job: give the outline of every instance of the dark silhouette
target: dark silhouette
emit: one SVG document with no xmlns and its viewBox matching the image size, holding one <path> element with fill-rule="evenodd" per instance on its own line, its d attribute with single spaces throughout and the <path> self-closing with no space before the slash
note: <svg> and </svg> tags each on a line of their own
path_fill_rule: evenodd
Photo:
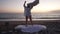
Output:
<svg viewBox="0 0 60 34">
<path fill-rule="evenodd" d="M 33 6 L 36 6 L 39 2 L 39 0 L 35 0 L 34 2 L 30 3 L 28 3 L 26 7 L 25 3 L 26 5 L 26 1 L 24 2 L 24 6 L 23 4 L 25 11 L 24 9 L 24 14 L 26 18 L 26 25 L 28 21 L 28 17 L 29 18 L 32 25 L 33 25 L 32 21 L 31 12 L 31 8 L 32 10 Z"/>
</svg>

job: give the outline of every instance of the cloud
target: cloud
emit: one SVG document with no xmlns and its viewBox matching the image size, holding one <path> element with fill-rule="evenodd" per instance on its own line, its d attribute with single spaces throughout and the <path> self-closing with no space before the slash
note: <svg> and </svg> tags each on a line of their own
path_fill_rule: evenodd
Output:
<svg viewBox="0 0 60 34">
<path fill-rule="evenodd" d="M 60 14 L 60 10 L 54 10 L 49 13 L 55 13 Z"/>
</svg>

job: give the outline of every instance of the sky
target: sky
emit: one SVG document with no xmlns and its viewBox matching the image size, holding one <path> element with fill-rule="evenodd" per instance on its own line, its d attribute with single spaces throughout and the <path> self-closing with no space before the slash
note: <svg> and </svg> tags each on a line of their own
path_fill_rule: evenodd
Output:
<svg viewBox="0 0 60 34">
<path fill-rule="evenodd" d="M 27 3 L 25 4 L 33 2 L 34 1 L 36 0 L 0 0 L 0 13 L 23 13 L 24 11 L 24 6 L 23 8 L 24 1 L 27 1 Z M 33 7 L 34 8 L 30 11 L 33 13 L 44 13 L 53 11 L 58 10 L 60 10 L 60 0 L 39 0 L 39 4 Z"/>
</svg>

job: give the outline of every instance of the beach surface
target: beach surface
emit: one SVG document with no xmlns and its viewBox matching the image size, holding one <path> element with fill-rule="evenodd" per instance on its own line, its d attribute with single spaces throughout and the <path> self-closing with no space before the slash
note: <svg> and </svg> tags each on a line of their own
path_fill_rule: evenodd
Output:
<svg viewBox="0 0 60 34">
<path fill-rule="evenodd" d="M 60 34 L 60 20 L 59 19 L 55 20 L 56 19 L 52 20 L 47 20 L 49 19 L 45 20 L 33 20 L 33 25 L 37 24 L 38 25 L 45 25 L 46 26 L 49 33 L 56 34 Z M 8 26 L 8 30 L 12 30 L 18 25 L 26 25 L 25 20 L 18 20 L 20 21 L 16 20 L 9 20 L 11 21 L 7 20 L 3 21 L 5 20 L 1 21 L 0 22 L 0 27 L 2 31 L 6 31 L 7 30 L 6 26 Z M 28 25 L 31 25 L 30 21 L 29 20 Z M 8 23 L 8 25 L 5 24 Z"/>
</svg>

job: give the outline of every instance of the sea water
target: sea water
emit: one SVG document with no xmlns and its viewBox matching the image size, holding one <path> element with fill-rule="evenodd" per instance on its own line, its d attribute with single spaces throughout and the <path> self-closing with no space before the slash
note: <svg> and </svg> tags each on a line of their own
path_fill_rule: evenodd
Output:
<svg viewBox="0 0 60 34">
<path fill-rule="evenodd" d="M 0 21 L 25 21 L 25 17 L 23 13 L 0 13 Z M 43 14 L 36 13 L 32 14 L 32 20 L 60 20 L 60 14 Z"/>
</svg>

